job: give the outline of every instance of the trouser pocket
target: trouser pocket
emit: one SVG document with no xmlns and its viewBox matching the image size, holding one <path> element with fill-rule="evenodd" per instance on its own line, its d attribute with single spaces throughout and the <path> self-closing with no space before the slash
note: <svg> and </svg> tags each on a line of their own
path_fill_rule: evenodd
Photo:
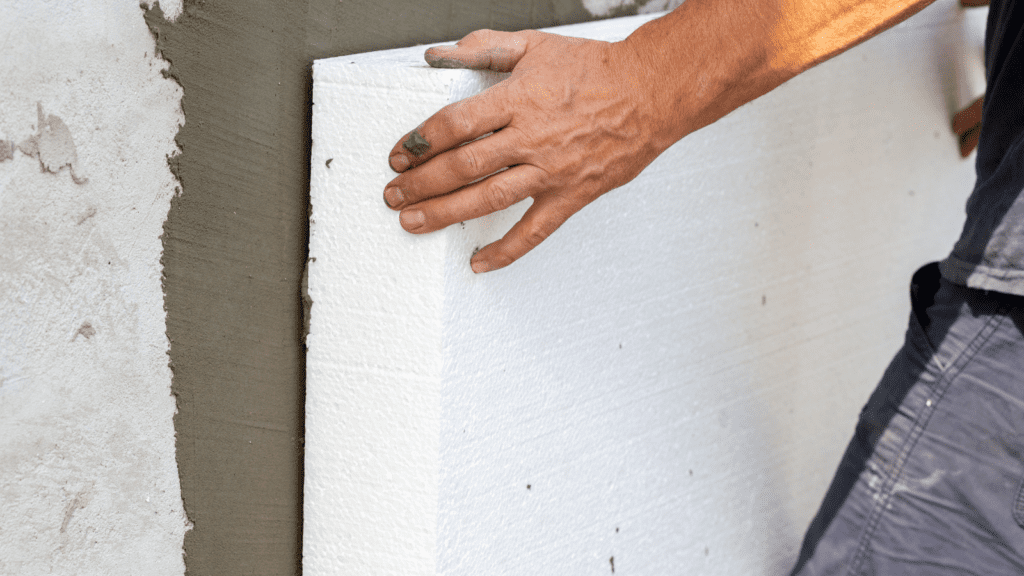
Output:
<svg viewBox="0 0 1024 576">
<path fill-rule="evenodd" d="M 922 267 L 916 271 L 911 280 L 910 293 L 912 312 L 910 322 L 910 330 L 918 332 L 923 342 L 927 343 L 926 351 L 929 356 L 935 352 L 939 343 L 930 338 L 928 332 L 931 322 L 927 310 L 935 303 L 935 299 L 941 285 L 941 273 L 937 262 L 933 262 Z"/>
</svg>

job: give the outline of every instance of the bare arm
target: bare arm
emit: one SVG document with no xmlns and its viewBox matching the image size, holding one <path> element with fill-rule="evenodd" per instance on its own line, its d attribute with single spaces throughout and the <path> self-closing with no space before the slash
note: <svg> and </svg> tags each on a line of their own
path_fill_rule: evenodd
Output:
<svg viewBox="0 0 1024 576">
<path fill-rule="evenodd" d="M 627 183 L 673 143 L 769 91 L 803 71 L 900 22 L 928 5 L 932 0 L 689 0 L 668 15 L 643 25 L 621 43 L 598 42 L 531 31 L 515 33 L 476 31 L 455 46 L 428 49 L 425 57 L 430 65 L 512 72 L 509 78 L 479 95 L 445 107 L 396 144 L 388 161 L 401 174 L 385 187 L 385 203 L 400 212 L 401 226 L 412 233 L 425 233 L 502 209 L 531 196 L 534 202 L 523 217 L 502 239 L 483 248 L 470 261 L 477 273 L 505 267 L 544 240 L 570 216 L 607 191 Z"/>
</svg>

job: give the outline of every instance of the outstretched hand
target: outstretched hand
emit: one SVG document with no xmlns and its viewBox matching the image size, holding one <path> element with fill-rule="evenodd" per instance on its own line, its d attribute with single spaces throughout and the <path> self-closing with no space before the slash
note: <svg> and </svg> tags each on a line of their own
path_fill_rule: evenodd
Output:
<svg viewBox="0 0 1024 576">
<path fill-rule="evenodd" d="M 517 260 L 553 233 L 569 217 L 606 192 L 631 180 L 672 142 L 654 137 L 657 121 L 637 55 L 626 44 L 586 40 L 533 31 L 511 33 L 482 30 L 467 35 L 456 45 L 427 49 L 425 57 L 430 66 L 512 72 L 509 77 L 484 92 L 443 108 L 398 142 L 390 153 L 390 166 L 400 174 L 385 187 L 384 200 L 390 208 L 401 211 L 399 219 L 403 229 L 420 235 L 503 209 L 532 196 L 533 202 L 520 221 L 501 239 L 479 250 L 470 261 L 476 274 L 502 268 Z"/>
<path fill-rule="evenodd" d="M 623 42 L 605 43 L 532 31 L 509 33 L 482 30 L 469 34 L 454 46 L 428 48 L 425 57 L 431 66 L 512 72 L 509 77 L 484 92 L 443 108 L 395 145 L 388 161 L 399 174 L 384 190 L 385 203 L 401 212 L 399 222 L 408 232 L 425 233 L 506 208 L 530 196 L 534 201 L 521 220 L 501 239 L 481 249 L 470 259 L 473 272 L 486 272 L 509 265 L 551 235 L 565 220 L 607 191 L 627 183 L 671 144 L 774 88 L 804 70 L 847 49 L 916 13 L 933 0 L 850 0 L 765 2 L 761 0 L 705 0 L 686 2 L 668 14 L 644 24 Z"/>
</svg>

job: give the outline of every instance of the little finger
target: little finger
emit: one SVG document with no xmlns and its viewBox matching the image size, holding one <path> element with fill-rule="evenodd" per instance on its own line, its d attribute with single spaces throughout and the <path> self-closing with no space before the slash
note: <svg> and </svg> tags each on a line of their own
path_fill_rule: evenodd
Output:
<svg viewBox="0 0 1024 576">
<path fill-rule="evenodd" d="M 546 239 L 574 213 L 563 201 L 552 195 L 534 196 L 534 201 L 521 220 L 514 225 L 501 239 L 486 246 L 477 252 L 471 259 L 471 267 L 474 273 L 484 273 L 505 267 L 519 259 Z"/>
</svg>

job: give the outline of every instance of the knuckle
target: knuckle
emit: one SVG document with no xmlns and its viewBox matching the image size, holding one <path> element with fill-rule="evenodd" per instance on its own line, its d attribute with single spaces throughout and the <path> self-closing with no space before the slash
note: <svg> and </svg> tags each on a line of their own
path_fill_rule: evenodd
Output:
<svg viewBox="0 0 1024 576">
<path fill-rule="evenodd" d="M 523 231 L 523 239 L 526 244 L 531 247 L 535 247 L 545 240 L 550 236 L 551 232 L 547 227 L 540 224 L 532 224 L 525 227 Z"/>
<path fill-rule="evenodd" d="M 471 146 L 465 146 L 456 150 L 451 160 L 451 169 L 454 174 L 461 179 L 466 180 L 472 180 L 482 175 L 482 162 L 478 154 Z"/>
<path fill-rule="evenodd" d="M 447 131 L 458 136 L 469 134 L 472 132 L 473 123 L 467 107 L 463 105 L 456 104 L 447 109 L 446 113 L 442 117 L 442 122 Z"/>
<path fill-rule="evenodd" d="M 526 41 L 535 44 L 546 40 L 549 35 L 534 29 L 528 29 L 516 33 L 519 38 Z"/>
<path fill-rule="evenodd" d="M 493 30 L 484 28 L 486 29 L 479 29 L 472 32 L 465 36 L 463 40 L 474 42 L 483 42 L 489 39 L 493 36 L 494 32 Z"/>
<path fill-rule="evenodd" d="M 515 190 L 506 183 L 499 180 L 488 185 L 485 197 L 489 211 L 494 212 L 506 209 L 516 202 L 516 197 Z"/>
</svg>

